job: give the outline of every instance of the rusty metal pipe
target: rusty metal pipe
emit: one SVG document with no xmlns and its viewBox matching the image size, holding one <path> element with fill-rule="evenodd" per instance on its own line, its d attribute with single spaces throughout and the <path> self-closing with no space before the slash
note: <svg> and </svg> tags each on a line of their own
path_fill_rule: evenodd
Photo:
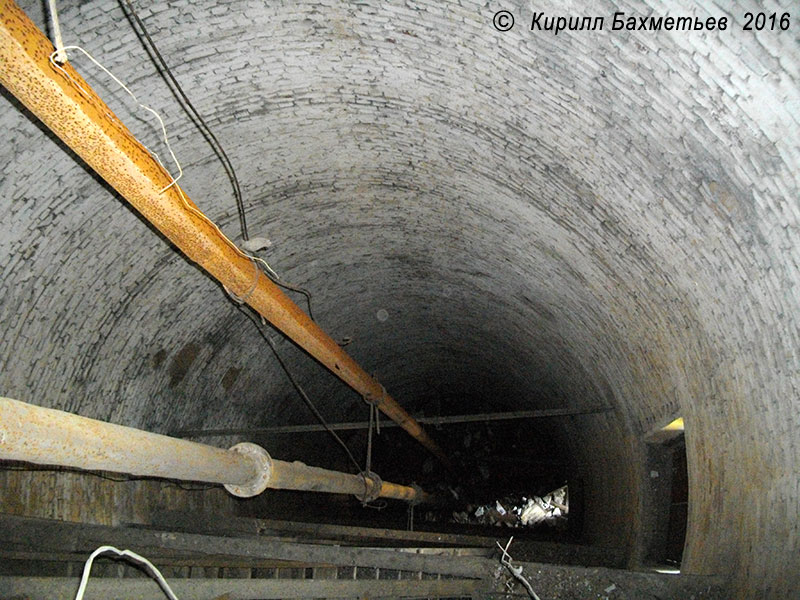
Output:
<svg viewBox="0 0 800 600">
<path fill-rule="evenodd" d="M 367 482 L 359 475 L 333 471 L 309 466 L 299 462 L 286 462 L 273 459 L 269 487 L 281 489 L 301 490 L 350 494 L 360 497 L 364 496 L 366 489 L 372 490 L 375 497 L 389 498 L 417 503 L 432 501 L 431 496 L 416 486 L 407 486 L 381 481 L 374 473 L 367 476 Z"/>
<path fill-rule="evenodd" d="M 246 485 L 257 477 L 256 462 L 242 454 L 210 446 L 100 421 L 57 410 L 45 408 L 6 398 L 0 398 L 0 458 L 83 469 L 118 472 L 138 476 L 148 476 L 223 484 Z"/>
<path fill-rule="evenodd" d="M 222 484 L 232 494 L 243 497 L 255 496 L 268 488 L 350 494 L 361 497 L 398 499 L 415 503 L 428 501 L 432 498 L 417 486 L 404 486 L 382 481 L 374 473 L 364 476 L 345 473 L 274 459 L 261 447 L 250 443 L 239 444 L 228 450 L 92 419 L 57 410 L 0 397 L 0 459 L 97 471 L 108 471 L 133 475 Z"/>
<path fill-rule="evenodd" d="M 366 399 L 373 401 L 384 414 L 398 424 L 447 465 L 451 466 L 450 460 L 419 424 L 388 394 L 377 380 L 372 377 L 270 280 L 254 268 L 254 264 L 224 239 L 219 231 L 175 185 L 164 191 L 171 182 L 170 176 L 120 121 L 68 62 L 63 67 L 73 82 L 54 69 L 48 59 L 54 48 L 47 38 L 12 0 L 0 0 L 0 82 L 22 103 L 72 149 L 139 212 L 185 254 L 237 296 L 244 297 L 251 307 Z"/>
</svg>

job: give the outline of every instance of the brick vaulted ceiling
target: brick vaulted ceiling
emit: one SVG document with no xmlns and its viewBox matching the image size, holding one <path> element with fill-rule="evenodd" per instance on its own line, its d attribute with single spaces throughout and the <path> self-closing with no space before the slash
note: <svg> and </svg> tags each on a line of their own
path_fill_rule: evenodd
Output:
<svg viewBox="0 0 800 600">
<path fill-rule="evenodd" d="M 800 22 L 785 32 L 743 32 L 743 16 L 753 3 L 730 8 L 657 2 L 538 2 L 536 9 L 551 14 L 607 16 L 604 31 L 534 32 L 524 23 L 503 34 L 491 27 L 494 10 L 507 8 L 529 21 L 529 3 L 437 2 L 164 2 L 140 3 L 141 15 L 188 94 L 223 143 L 240 176 L 251 233 L 271 239 L 266 258 L 284 278 L 313 290 L 316 320 L 336 338 L 352 337 L 348 350 L 410 411 L 461 413 L 520 408 L 610 406 L 613 412 L 569 419 L 571 449 L 593 489 L 586 516 L 591 539 L 632 544 L 637 534 L 638 484 L 643 467 L 641 435 L 679 413 L 686 418 L 691 503 L 685 565 L 692 572 L 733 572 L 742 590 L 763 581 L 777 595 L 794 587 L 800 567 L 800 457 L 799 340 Z M 233 308 L 217 284 L 185 260 L 4 92 L 1 104 L 0 265 L 0 394 L 155 431 L 185 427 L 266 425 L 305 422 L 309 417 L 247 320 Z M 167 89 L 116 2 L 59 2 L 65 41 L 83 46 L 163 115 L 184 171 L 183 188 L 232 237 L 240 240 L 233 196 L 220 164 Z M 285 341 L 281 344 L 295 370 L 330 419 L 358 418 L 364 411 L 352 392 Z M 728 15 L 732 25 L 724 32 L 610 32 L 614 10 L 643 14 Z M 139 137 L 157 149 L 158 133 L 90 63 L 77 57 L 73 63 Z M 40 1 L 20 3 L 42 29 L 46 22 Z"/>
</svg>

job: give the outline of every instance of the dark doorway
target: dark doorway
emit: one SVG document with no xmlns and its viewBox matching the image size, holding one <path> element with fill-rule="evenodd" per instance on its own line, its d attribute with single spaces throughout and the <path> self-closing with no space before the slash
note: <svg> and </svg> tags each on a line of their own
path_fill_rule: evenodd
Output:
<svg viewBox="0 0 800 600">
<path fill-rule="evenodd" d="M 686 533 L 688 510 L 688 472 L 683 419 L 677 418 L 665 426 L 651 432 L 645 436 L 647 467 L 645 474 L 646 480 L 643 490 L 643 541 L 641 558 L 643 564 L 660 569 L 680 570 Z"/>
<path fill-rule="evenodd" d="M 671 484 L 671 498 L 666 545 L 665 562 L 680 569 L 686 533 L 688 510 L 688 475 L 685 439 L 683 433 L 668 443 L 672 455 Z"/>
</svg>

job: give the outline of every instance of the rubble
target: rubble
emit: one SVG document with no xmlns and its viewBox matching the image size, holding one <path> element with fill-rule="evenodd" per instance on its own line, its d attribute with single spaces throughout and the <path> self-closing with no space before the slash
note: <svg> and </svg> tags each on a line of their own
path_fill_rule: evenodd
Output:
<svg viewBox="0 0 800 600">
<path fill-rule="evenodd" d="M 568 512 L 568 489 L 565 485 L 541 497 L 537 496 L 528 497 L 524 496 L 508 497 L 490 503 L 478 505 L 469 505 L 466 510 L 452 512 L 452 522 L 463 524 L 471 524 L 516 527 L 532 527 L 542 524 L 553 526 L 566 523 Z"/>
</svg>

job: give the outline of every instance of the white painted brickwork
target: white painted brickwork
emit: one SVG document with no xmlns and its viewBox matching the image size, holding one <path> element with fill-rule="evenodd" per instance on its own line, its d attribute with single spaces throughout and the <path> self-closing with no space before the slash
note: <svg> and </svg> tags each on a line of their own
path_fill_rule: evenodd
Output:
<svg viewBox="0 0 800 600">
<path fill-rule="evenodd" d="M 531 32 L 529 3 L 427 2 L 162 2 L 143 5 L 141 15 L 179 79 L 226 148 L 242 180 L 251 233 L 274 241 L 266 255 L 279 274 L 314 291 L 316 317 L 336 337 L 353 336 L 349 349 L 409 410 L 431 410 L 436 396 L 449 388 L 446 410 L 613 405 L 616 413 L 570 420 L 589 486 L 626 488 L 629 505 L 598 495 L 587 509 L 587 528 L 598 541 L 633 543 L 640 451 L 633 440 L 674 413 L 686 416 L 691 493 L 687 566 L 694 571 L 732 573 L 747 598 L 787 597 L 798 590 L 800 567 L 800 389 L 800 21 L 785 32 L 743 32 L 743 13 L 755 4 L 638 2 L 536 2 L 547 15 L 605 15 L 604 31 Z M 153 430 L 298 422 L 309 418 L 256 334 L 214 283 L 178 255 L 4 92 L 0 104 L 0 199 L 0 325 L 0 394 Z M 198 205 L 239 239 L 231 188 L 216 158 L 166 90 L 116 2 L 59 2 L 65 42 L 83 45 L 163 115 L 185 170 L 184 187 Z M 635 14 L 730 15 L 726 32 L 611 32 L 614 10 Z M 327 373 L 284 343 L 301 378 L 332 420 L 364 416 L 359 400 Z M 78 67 L 145 143 L 157 146 L 153 125 L 126 110 L 124 93 L 100 82 L 84 61 Z M 492 14 L 502 7 L 518 15 L 514 30 L 501 34 L 492 27 Z M 22 6 L 43 27 L 40 2 L 26 1 Z M 767 11 L 798 10 L 795 2 L 768 2 Z"/>
</svg>

